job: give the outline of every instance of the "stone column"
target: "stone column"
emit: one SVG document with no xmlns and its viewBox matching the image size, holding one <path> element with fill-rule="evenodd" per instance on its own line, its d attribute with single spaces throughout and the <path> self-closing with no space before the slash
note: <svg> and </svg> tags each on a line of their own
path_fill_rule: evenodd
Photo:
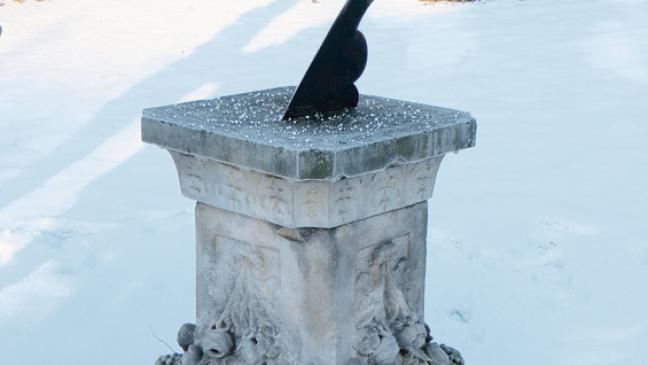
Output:
<svg viewBox="0 0 648 365">
<path fill-rule="evenodd" d="M 437 171 L 444 154 L 474 146 L 477 122 L 465 112 L 363 95 L 357 108 L 332 115 L 281 121 L 281 116 L 295 88 L 286 87 L 144 110 L 142 121 L 143 140 L 169 150 L 178 169 L 181 191 L 186 197 L 196 200 L 197 293 L 196 326 L 184 325 L 178 338 L 186 353 L 176 356 L 178 364 L 267 364 L 323 365 L 374 364 L 462 364 L 461 356 L 452 348 L 433 342 L 423 318 L 425 279 L 427 201 L 432 195 Z"/>
</svg>

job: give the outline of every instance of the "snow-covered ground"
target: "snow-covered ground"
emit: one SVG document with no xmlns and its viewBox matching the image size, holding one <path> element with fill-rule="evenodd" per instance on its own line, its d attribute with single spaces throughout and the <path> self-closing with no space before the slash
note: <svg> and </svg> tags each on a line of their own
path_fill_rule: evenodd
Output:
<svg viewBox="0 0 648 365">
<path fill-rule="evenodd" d="M 528 365 L 644 365 L 648 363 L 648 2 L 642 0 L 493 0 L 468 4 L 426 3 L 414 0 L 377 0 L 361 25 L 370 45 L 369 65 L 359 84 L 360 91 L 472 111 L 479 123 L 477 147 L 446 158 L 440 170 L 435 196 L 431 201 L 426 314 L 437 339 L 461 349 L 469 364 Z M 169 351 L 156 336 L 176 347 L 173 339 L 180 324 L 194 317 L 193 204 L 180 195 L 174 166 L 165 151 L 139 143 L 138 118 L 143 107 L 298 83 L 342 0 L 199 0 L 27 1 L 21 4 L 5 0 L 0 8 L 0 252 L 0 351 L 3 364 L 151 364 L 158 355 Z"/>
</svg>

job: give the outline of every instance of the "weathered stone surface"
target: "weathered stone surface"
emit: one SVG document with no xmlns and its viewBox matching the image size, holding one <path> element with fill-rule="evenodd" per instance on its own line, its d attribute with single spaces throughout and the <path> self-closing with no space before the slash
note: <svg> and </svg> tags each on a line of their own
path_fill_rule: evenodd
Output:
<svg viewBox="0 0 648 365">
<path fill-rule="evenodd" d="M 358 107 L 325 117 L 302 118 L 292 121 L 281 121 L 282 116 L 293 92 L 294 87 L 283 87 L 208 100 L 191 102 L 143 110 L 142 137 L 144 141 L 187 154 L 201 156 L 280 177 L 296 179 L 328 179 L 335 180 L 381 170 L 391 165 L 418 161 L 474 146 L 477 122 L 467 112 L 378 97 L 362 95 Z"/>
<path fill-rule="evenodd" d="M 424 202 L 331 229 L 308 228 L 290 229 L 222 210 L 200 203 L 196 207 L 197 244 L 197 342 L 202 343 L 216 330 L 233 340 L 229 348 L 233 357 L 258 356 L 266 360 L 273 359 L 275 364 L 346 364 L 355 359 L 368 361 L 373 358 L 398 358 L 401 349 L 406 353 L 420 351 L 425 344 L 426 330 L 422 321 L 425 272 L 427 203 Z M 244 350 L 240 343 L 254 337 L 256 343 L 246 343 Z"/>
<path fill-rule="evenodd" d="M 174 160 L 179 173 L 181 190 L 186 197 L 220 208 L 291 228 L 302 227 L 333 227 L 427 200 L 432 196 L 437 172 L 443 156 L 434 157 L 418 162 L 397 165 L 375 172 L 336 181 L 328 180 L 298 180 L 281 178 L 251 170 L 247 170 L 207 158 L 171 151 Z"/>
</svg>

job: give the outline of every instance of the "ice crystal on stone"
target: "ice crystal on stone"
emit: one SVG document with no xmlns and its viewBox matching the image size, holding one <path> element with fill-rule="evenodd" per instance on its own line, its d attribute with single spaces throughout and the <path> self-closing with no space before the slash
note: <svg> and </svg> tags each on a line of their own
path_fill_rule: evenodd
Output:
<svg viewBox="0 0 648 365">
<path fill-rule="evenodd" d="M 472 119 L 468 113 L 459 113 L 453 110 L 410 103 L 402 101 L 362 95 L 357 108 L 353 108 L 327 114 L 318 113 L 314 115 L 295 119 L 281 120 L 284 111 L 294 91 L 294 87 L 284 87 L 224 97 L 211 100 L 203 100 L 144 110 L 144 117 L 161 120 L 171 124 L 181 122 L 184 127 L 217 134 L 226 133 L 232 137 L 247 140 L 264 141 L 278 146 L 304 148 L 323 147 L 341 144 L 351 145 L 369 142 L 391 131 L 416 133 L 426 129 L 443 127 L 449 120 L 464 119 L 468 121 Z"/>
</svg>

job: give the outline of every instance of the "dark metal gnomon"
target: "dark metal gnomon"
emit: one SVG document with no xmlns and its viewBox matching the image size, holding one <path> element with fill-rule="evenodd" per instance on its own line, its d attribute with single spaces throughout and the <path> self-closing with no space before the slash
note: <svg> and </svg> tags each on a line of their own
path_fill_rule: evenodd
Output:
<svg viewBox="0 0 648 365">
<path fill-rule="evenodd" d="M 283 119 L 294 118 L 333 111 L 357 106 L 359 98 L 359 93 L 354 83 L 361 75 L 364 70 L 367 60 L 367 43 L 362 33 L 357 29 L 362 18 L 373 0 L 348 0 L 329 31 L 325 39 L 294 94 Z"/>
</svg>

